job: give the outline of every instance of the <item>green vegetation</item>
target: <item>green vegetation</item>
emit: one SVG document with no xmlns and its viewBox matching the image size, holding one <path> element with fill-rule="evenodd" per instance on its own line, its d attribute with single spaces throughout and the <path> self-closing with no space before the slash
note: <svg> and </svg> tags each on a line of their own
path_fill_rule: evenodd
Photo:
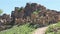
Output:
<svg viewBox="0 0 60 34">
<path fill-rule="evenodd" d="M 36 12 L 36 11 L 32 13 L 34 14 L 39 14 Z"/>
<path fill-rule="evenodd" d="M 0 8 L 0 16 L 3 12 Z"/>
<path fill-rule="evenodd" d="M 0 32 L 0 34 L 31 34 L 34 29 L 35 31 L 35 26 L 33 27 L 34 26 L 30 26 L 29 22 L 28 24 L 26 24 L 19 26 L 18 25 L 14 26 L 10 29 L 5 30 Z"/>
<path fill-rule="evenodd" d="M 23 7 L 22 7 L 20 8 L 19 8 L 18 12 L 21 12 L 22 9 L 23 11 Z"/>
<path fill-rule="evenodd" d="M 46 34 L 60 34 L 60 22 L 55 24 L 48 26 L 50 27 L 46 30 Z"/>
<path fill-rule="evenodd" d="M 37 10 L 32 13 L 37 15 L 40 11 Z"/>
</svg>

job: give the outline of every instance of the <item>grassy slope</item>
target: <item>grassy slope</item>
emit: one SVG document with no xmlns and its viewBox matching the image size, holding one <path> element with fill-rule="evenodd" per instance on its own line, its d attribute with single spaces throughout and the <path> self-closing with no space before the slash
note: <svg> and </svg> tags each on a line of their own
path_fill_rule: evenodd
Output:
<svg viewBox="0 0 60 34">
<path fill-rule="evenodd" d="M 50 27 L 46 30 L 46 34 L 60 34 L 60 22 L 55 24 L 48 26 Z M 58 30 L 58 28 L 59 28 L 59 29 Z"/>
<path fill-rule="evenodd" d="M 6 30 L 0 32 L 0 34 L 31 34 L 33 30 L 34 30 L 36 29 L 31 26 L 29 28 L 29 24 L 24 24 L 24 25 L 17 27 L 17 25 L 10 29 Z"/>
</svg>

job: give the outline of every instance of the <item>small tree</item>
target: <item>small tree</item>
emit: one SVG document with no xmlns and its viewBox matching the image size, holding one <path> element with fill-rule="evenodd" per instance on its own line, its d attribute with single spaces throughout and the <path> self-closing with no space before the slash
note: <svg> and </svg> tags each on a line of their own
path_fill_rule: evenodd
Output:
<svg viewBox="0 0 60 34">
<path fill-rule="evenodd" d="M 3 12 L 0 8 L 0 16 Z"/>
</svg>

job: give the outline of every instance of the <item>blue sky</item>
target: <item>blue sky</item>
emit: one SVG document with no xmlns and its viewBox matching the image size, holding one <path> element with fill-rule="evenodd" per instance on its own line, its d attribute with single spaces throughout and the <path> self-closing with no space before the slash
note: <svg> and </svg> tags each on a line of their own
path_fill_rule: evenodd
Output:
<svg viewBox="0 0 60 34">
<path fill-rule="evenodd" d="M 11 11 L 15 10 L 14 9 L 14 7 L 19 7 L 23 6 L 24 7 L 25 6 L 27 2 L 32 3 L 37 3 L 45 6 L 46 8 L 55 10 L 60 11 L 60 0 L 0 0 L 0 10 L 1 8 L 4 12 L 3 13 L 11 14 Z"/>
</svg>

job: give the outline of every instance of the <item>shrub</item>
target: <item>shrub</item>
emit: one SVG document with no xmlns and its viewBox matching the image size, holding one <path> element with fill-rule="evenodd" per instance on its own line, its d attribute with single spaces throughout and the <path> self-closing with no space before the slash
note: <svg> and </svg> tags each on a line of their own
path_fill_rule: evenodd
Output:
<svg viewBox="0 0 60 34">
<path fill-rule="evenodd" d="M 60 34 L 60 22 L 55 24 L 48 26 L 50 27 L 46 30 L 46 34 Z"/>
<path fill-rule="evenodd" d="M 33 26 L 29 26 L 29 22 L 28 24 L 25 24 L 18 27 L 18 25 L 13 26 L 11 29 L 5 30 L 0 32 L 0 34 L 31 34 L 33 30 L 34 30 L 36 29 L 31 27 Z"/>
</svg>

